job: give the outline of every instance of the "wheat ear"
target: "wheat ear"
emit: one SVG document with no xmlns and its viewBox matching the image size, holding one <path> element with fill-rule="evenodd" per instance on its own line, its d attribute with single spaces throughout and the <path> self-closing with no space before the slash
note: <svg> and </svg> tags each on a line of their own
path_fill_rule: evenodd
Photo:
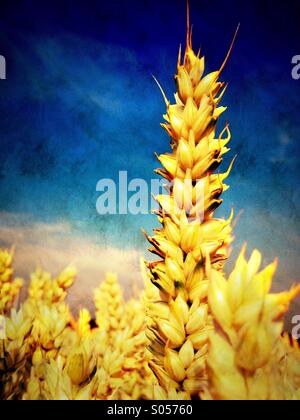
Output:
<svg viewBox="0 0 300 420">
<path fill-rule="evenodd" d="M 177 88 L 175 103 L 171 105 L 162 90 L 167 108 L 166 122 L 161 125 L 171 137 L 171 152 L 157 157 L 163 168 L 156 171 L 169 182 L 168 193 L 155 197 L 159 205 L 158 218 L 163 227 L 155 231 L 155 236 L 147 237 L 152 246 L 149 250 L 159 256 L 161 260 L 148 263 L 151 281 L 160 291 L 160 300 L 148 304 L 148 331 L 149 347 L 153 357 L 150 365 L 159 380 L 161 386 L 167 390 L 171 388 L 194 395 L 206 387 L 206 360 L 208 333 L 213 327 L 207 304 L 207 295 L 209 282 L 206 273 L 208 261 L 214 269 L 221 270 L 228 255 L 228 247 L 232 240 L 230 223 L 233 215 L 227 220 L 213 218 L 214 211 L 222 204 L 221 194 L 229 187 L 223 183 L 231 171 L 232 163 L 226 173 L 214 174 L 228 151 L 227 145 L 231 137 L 228 124 L 218 137 L 216 133 L 219 118 L 227 108 L 218 106 L 226 89 L 226 85 L 218 80 L 233 46 L 219 70 L 204 76 L 205 64 L 204 57 L 194 52 L 192 46 L 192 35 L 188 16 L 187 43 L 182 63 L 180 50 L 178 60 L 178 71 L 175 77 Z"/>
</svg>

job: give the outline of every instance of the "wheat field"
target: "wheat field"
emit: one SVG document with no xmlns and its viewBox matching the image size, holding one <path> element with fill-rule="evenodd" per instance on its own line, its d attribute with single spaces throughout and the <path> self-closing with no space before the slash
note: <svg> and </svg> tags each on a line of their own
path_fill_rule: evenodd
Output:
<svg viewBox="0 0 300 420">
<path fill-rule="evenodd" d="M 277 261 L 261 269 L 262 253 L 255 249 L 247 260 L 246 246 L 242 249 L 231 274 L 226 278 L 223 269 L 233 241 L 232 230 L 233 213 L 228 219 L 215 218 L 213 213 L 222 203 L 221 195 L 230 187 L 224 181 L 229 177 L 234 162 L 223 172 L 218 172 L 231 139 L 229 124 L 219 130 L 218 121 L 227 108 L 220 104 L 227 87 L 220 77 L 233 47 L 233 43 L 221 68 L 207 75 L 205 58 L 193 49 L 189 18 L 185 53 L 180 50 L 177 65 L 175 102 L 170 102 L 162 90 L 166 106 L 165 122 L 161 124 L 170 137 L 170 150 L 157 157 L 162 167 L 156 171 L 171 185 L 166 193 L 155 197 L 160 207 L 157 213 L 159 225 L 152 236 L 145 234 L 151 246 L 149 250 L 159 258 L 155 261 L 140 263 L 144 286 L 138 297 L 125 301 L 117 276 L 110 272 L 94 293 L 95 320 L 87 309 L 81 309 L 78 317 L 74 317 L 66 303 L 68 290 L 76 280 L 76 269 L 70 266 L 55 278 L 40 268 L 31 274 L 26 298 L 17 306 L 18 297 L 23 286 L 23 279 L 15 278 L 13 266 L 14 250 L 0 250 L 0 400 L 188 400 L 192 399 L 211 400 L 300 400 L 300 351 L 298 343 L 283 332 L 283 320 L 291 302 L 300 292 L 300 285 L 278 294 L 271 293 L 272 282 L 277 266 Z"/>
</svg>

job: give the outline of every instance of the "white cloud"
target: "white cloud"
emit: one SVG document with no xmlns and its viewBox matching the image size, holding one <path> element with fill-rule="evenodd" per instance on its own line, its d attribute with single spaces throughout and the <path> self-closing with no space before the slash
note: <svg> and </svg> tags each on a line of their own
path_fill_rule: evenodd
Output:
<svg viewBox="0 0 300 420">
<path fill-rule="evenodd" d="M 88 307 L 92 312 L 93 308 L 93 291 L 103 280 L 107 272 L 113 272 L 117 273 L 126 298 L 130 297 L 136 287 L 142 288 L 142 279 L 139 262 L 140 256 L 144 256 L 144 250 L 130 249 L 123 249 L 111 246 L 104 246 L 97 244 L 93 238 L 74 232 L 71 225 L 67 222 L 47 223 L 35 222 L 23 215 L 0 213 L 0 246 L 10 247 L 14 244 L 16 248 L 15 257 L 15 264 L 16 274 L 21 276 L 28 281 L 29 275 L 38 265 L 50 272 L 55 276 L 69 264 L 74 264 L 78 270 L 78 279 L 70 291 L 68 300 L 73 311 L 77 311 L 81 307 Z M 290 287 L 293 282 L 285 273 L 283 261 L 275 278 L 273 290 L 277 292 Z M 300 302 L 298 298 L 293 304 L 289 313 L 286 318 L 286 329 L 291 329 L 292 315 L 300 314 Z M 235 243 L 233 257 L 229 263 L 226 272 L 233 268 L 234 262 L 240 247 Z M 300 240 L 298 235 L 294 233 L 293 242 L 299 244 Z M 271 261 L 264 261 L 265 265 Z"/>
<path fill-rule="evenodd" d="M 30 273 L 38 266 L 56 275 L 69 264 L 74 264 L 78 271 L 78 278 L 70 292 L 69 301 L 72 308 L 77 310 L 81 306 L 92 307 L 93 290 L 102 282 L 107 272 L 113 272 L 118 274 L 120 282 L 124 288 L 125 296 L 129 297 L 136 285 L 141 286 L 142 282 L 139 266 L 140 252 L 135 249 L 122 249 L 102 246 L 96 243 L 90 238 L 83 235 L 73 233 L 70 224 L 61 222 L 51 224 L 43 223 L 37 223 L 30 221 L 26 224 L 23 216 L 19 219 L 14 215 L 2 213 L 0 217 L 0 245 L 6 247 L 16 246 L 14 267 L 17 275 L 23 277 L 27 282 Z"/>
</svg>

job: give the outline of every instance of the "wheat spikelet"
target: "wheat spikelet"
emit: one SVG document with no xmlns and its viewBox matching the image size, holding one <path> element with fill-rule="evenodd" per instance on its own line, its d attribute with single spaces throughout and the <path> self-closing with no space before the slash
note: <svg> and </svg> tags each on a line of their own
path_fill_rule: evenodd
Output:
<svg viewBox="0 0 300 420">
<path fill-rule="evenodd" d="M 278 294 L 271 294 L 270 290 L 277 263 L 273 263 L 260 272 L 261 255 L 258 251 L 254 251 L 248 263 L 244 257 L 245 248 L 237 261 L 235 269 L 226 282 L 222 274 L 212 269 L 210 274 L 211 282 L 209 292 L 209 302 L 216 326 L 215 331 L 210 338 L 208 361 L 210 389 L 211 394 L 215 399 L 264 400 L 293 399 L 299 398 L 300 358 L 299 349 L 294 349 L 286 340 L 281 338 L 283 326 L 282 318 L 288 309 L 290 301 L 300 293 L 300 286 L 293 288 L 289 291 Z"/>
<path fill-rule="evenodd" d="M 132 299 L 123 304 L 123 315 L 117 325 L 117 329 L 113 329 L 107 330 L 106 346 L 99 350 L 98 369 L 96 374 L 94 391 L 96 395 L 96 399 L 153 399 L 153 384 L 156 380 L 148 366 L 148 357 L 146 351 L 145 320 L 145 311 L 142 299 Z M 98 335 L 104 334 L 99 327 Z M 105 310 L 103 304 L 101 310 Z"/>
<path fill-rule="evenodd" d="M 13 248 L 10 250 L 0 249 L 0 314 L 4 314 L 9 312 L 19 294 L 21 288 L 23 284 L 23 280 L 19 278 L 13 280 L 13 273 L 14 271 L 12 266 L 13 262 L 14 250 Z"/>
<path fill-rule="evenodd" d="M 150 399 L 152 395 L 153 376 L 148 367 L 148 361 L 145 350 L 146 346 L 145 325 L 145 312 L 143 304 L 141 300 L 132 299 L 128 302 L 124 302 L 122 291 L 116 275 L 108 274 L 105 280 L 95 293 L 96 318 L 99 330 L 96 334 L 99 338 L 98 352 L 101 356 L 98 362 L 99 369 L 96 374 L 95 386 L 96 398 L 99 399 L 115 398 L 122 399 L 138 399 L 145 398 Z M 106 342 L 105 347 L 101 343 Z"/>
<path fill-rule="evenodd" d="M 77 322 L 75 327 L 78 335 L 81 339 L 88 338 L 89 338 L 92 333 L 91 324 L 92 318 L 90 312 L 85 308 L 80 310 L 78 322 Z"/>
<path fill-rule="evenodd" d="M 54 333 L 58 335 L 54 342 L 49 341 L 50 349 L 45 345 L 45 341 L 51 339 L 53 335 L 53 326 L 50 321 L 43 320 L 42 316 L 43 312 L 38 313 L 38 324 L 34 323 L 32 335 L 40 346 L 35 351 L 32 357 L 30 374 L 25 382 L 26 386 L 26 391 L 23 395 L 22 399 L 29 400 L 45 399 L 50 400 L 69 400 L 92 399 L 93 379 L 95 374 L 98 354 L 97 353 L 93 335 L 89 325 L 90 316 L 87 310 L 80 311 L 79 320 L 71 324 L 69 323 L 63 325 L 68 319 L 68 312 L 66 309 L 65 314 L 65 319 L 61 317 L 61 324 L 58 325 L 56 319 L 57 328 Z M 37 328 L 44 324 L 43 336 Z M 56 311 L 51 317 L 52 321 L 55 318 Z M 36 340 L 36 333 L 41 337 Z M 51 310 L 56 307 L 52 303 Z M 60 303 L 55 309 L 62 307 Z"/>
<path fill-rule="evenodd" d="M 186 400 L 190 400 L 190 396 L 189 393 L 182 391 L 178 391 L 173 387 L 168 388 L 167 390 L 158 384 L 153 386 L 153 396 L 155 400 L 162 400 L 162 401 L 166 400 L 177 401 L 177 400 L 181 401 Z"/>
<path fill-rule="evenodd" d="M 19 398 L 22 394 L 22 387 L 26 380 L 26 364 L 30 350 L 30 344 L 29 339 L 32 326 L 31 320 L 26 318 L 21 309 L 18 313 L 14 308 L 9 317 L 5 316 L 5 328 L 6 338 L 0 341 L 0 399 L 10 400 Z"/>
<path fill-rule="evenodd" d="M 23 399 L 27 400 L 48 399 L 53 400 L 60 399 L 153 399 L 153 385 L 157 382 L 149 368 L 146 351 L 145 318 L 144 304 L 142 299 L 133 299 L 125 303 L 122 297 L 122 291 L 115 276 L 108 275 L 105 284 L 96 294 L 99 313 L 98 315 L 99 327 L 92 329 L 90 323 L 91 317 L 87 309 L 81 309 L 78 320 L 73 318 L 68 307 L 64 301 L 68 287 L 73 283 L 75 275 L 74 268 L 68 268 L 54 280 L 50 274 L 38 268 L 31 277 L 28 297 L 22 305 L 20 311 L 12 310 L 5 318 L 5 332 L 7 336 L 0 344 L 0 399 Z"/>
<path fill-rule="evenodd" d="M 46 272 L 39 268 L 32 274 L 28 292 L 28 298 L 22 305 L 22 309 L 27 319 L 31 320 L 32 325 L 32 329 L 30 337 L 30 345 L 31 351 L 34 357 L 35 352 L 40 352 L 42 347 L 43 358 L 47 360 L 56 359 L 60 353 L 61 357 L 65 357 L 71 351 L 76 340 L 76 336 L 71 326 L 74 322 L 73 318 L 68 306 L 64 303 L 67 295 L 67 289 L 74 283 L 76 275 L 75 267 L 69 266 L 61 273 L 57 277 L 53 279 L 50 273 Z"/>
<path fill-rule="evenodd" d="M 62 358 L 60 356 L 55 360 L 51 360 L 48 362 L 44 362 L 32 369 L 30 379 L 26 391 L 23 395 L 23 400 L 87 400 L 92 399 L 92 383 L 82 383 L 79 385 L 75 383 L 81 379 L 77 375 L 78 371 L 83 367 L 81 362 L 76 368 L 76 375 L 70 374 L 70 367 L 65 365 Z M 78 352 L 77 355 L 81 355 L 83 353 Z M 77 359 L 76 364 L 79 363 Z"/>
<path fill-rule="evenodd" d="M 73 266 L 69 266 L 56 277 L 53 280 L 51 274 L 38 267 L 35 272 L 31 274 L 31 277 L 28 291 L 29 297 L 27 301 L 27 306 L 33 306 L 27 309 L 30 311 L 39 304 L 48 305 L 48 306 L 63 302 L 67 295 L 67 291 L 73 284 L 75 280 L 77 274 L 76 270 Z"/>
<path fill-rule="evenodd" d="M 158 216 L 163 228 L 155 230 L 155 237 L 147 237 L 153 247 L 149 250 L 162 259 L 148 264 L 152 283 L 160 290 L 160 299 L 148 305 L 148 331 L 149 347 L 153 355 L 151 366 L 163 388 L 167 390 L 171 387 L 194 395 L 206 387 L 206 373 L 205 364 L 208 334 L 212 327 L 211 317 L 208 310 L 207 301 L 208 280 L 204 266 L 208 260 L 215 269 L 221 270 L 228 254 L 228 246 L 232 240 L 230 223 L 233 216 L 226 220 L 212 218 L 214 211 L 222 202 L 220 195 L 229 187 L 223 183 L 231 171 L 231 165 L 225 174 L 212 174 L 222 162 L 224 154 L 230 150 L 226 147 L 231 137 L 228 125 L 217 137 L 216 128 L 219 117 L 227 109 L 218 106 L 226 88 L 224 83 L 218 81 L 226 60 L 220 70 L 204 76 L 205 65 L 204 58 L 192 50 L 192 37 L 188 18 L 187 44 L 182 64 L 180 51 L 178 61 L 178 72 L 175 77 L 177 85 L 176 102 L 173 106 L 165 97 L 167 112 L 163 126 L 171 138 L 171 152 L 157 157 L 164 168 L 156 171 L 170 183 L 169 194 L 155 197 L 160 207 Z"/>
<path fill-rule="evenodd" d="M 104 281 L 96 291 L 95 290 L 94 296 L 96 312 L 96 321 L 99 328 L 108 332 L 109 332 L 112 337 L 114 331 L 118 329 L 122 318 L 124 309 L 123 304 L 124 302 L 122 290 L 119 284 L 118 279 L 116 275 L 108 272 Z"/>
</svg>

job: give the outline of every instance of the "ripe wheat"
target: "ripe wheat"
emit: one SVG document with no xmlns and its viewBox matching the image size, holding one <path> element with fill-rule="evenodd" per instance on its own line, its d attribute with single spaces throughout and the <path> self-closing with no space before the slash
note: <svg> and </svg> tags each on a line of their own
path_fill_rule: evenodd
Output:
<svg viewBox="0 0 300 420">
<path fill-rule="evenodd" d="M 180 51 L 178 63 L 176 103 L 172 105 L 164 95 L 167 108 L 166 123 L 162 124 L 171 138 L 171 153 L 158 156 L 163 168 L 156 171 L 171 183 L 167 187 L 169 194 L 156 196 L 160 207 L 158 218 L 162 225 L 149 240 L 152 246 L 151 251 L 160 257 L 159 261 L 141 265 L 145 289 L 139 296 L 126 302 L 116 275 L 110 273 L 95 292 L 96 326 L 88 309 L 81 309 L 78 318 L 71 313 L 65 299 L 76 277 L 76 270 L 70 266 L 55 278 L 39 268 L 31 276 L 27 298 L 19 305 L 18 299 L 23 280 L 13 278 L 13 251 L 0 250 L 0 313 L 1 319 L 0 358 L 0 400 L 87 400 L 134 399 L 181 400 L 193 398 L 225 400 L 229 399 L 300 400 L 300 351 L 298 342 L 283 333 L 283 317 L 290 303 L 300 292 L 300 285 L 280 294 L 270 293 L 276 262 L 259 272 L 261 254 L 255 250 L 247 263 L 244 248 L 238 259 L 234 270 L 227 281 L 222 271 L 232 240 L 231 215 L 228 220 L 213 218 L 214 212 L 222 202 L 221 194 L 229 187 L 223 183 L 231 171 L 232 163 L 225 174 L 213 174 L 221 163 L 231 137 L 228 125 L 217 135 L 217 121 L 226 108 L 218 106 L 226 88 L 219 78 L 232 48 L 219 70 L 204 76 L 204 57 L 193 52 L 191 31 L 188 23 L 186 50 L 182 64 Z"/>
<path fill-rule="evenodd" d="M 178 72 L 175 78 L 177 84 L 176 103 L 172 106 L 164 95 L 167 108 L 166 123 L 162 124 L 171 139 L 171 153 L 158 156 L 163 168 L 156 171 L 171 183 L 168 194 L 155 197 L 160 206 L 158 216 L 163 228 L 155 230 L 155 237 L 147 237 L 152 246 L 151 251 L 162 259 L 148 264 L 151 282 L 160 289 L 160 300 L 148 304 L 148 329 L 149 347 L 153 355 L 151 367 L 164 388 L 173 388 L 193 396 L 206 389 L 206 360 L 208 336 L 213 327 L 212 319 L 207 303 L 209 280 L 205 269 L 208 259 L 215 269 L 221 270 L 228 255 L 228 247 L 232 240 L 230 223 L 233 215 L 227 220 L 213 218 L 213 212 L 222 204 L 221 195 L 229 187 L 223 183 L 231 171 L 232 163 L 226 173 L 220 174 L 213 173 L 222 162 L 224 154 L 229 150 L 226 146 L 231 138 L 228 124 L 218 137 L 216 133 L 218 120 L 227 108 L 218 106 L 227 88 L 219 79 L 232 47 L 222 67 L 217 71 L 204 76 L 205 59 L 192 50 L 192 36 L 188 18 L 187 44 L 182 64 L 180 48 L 178 62 Z"/>
<path fill-rule="evenodd" d="M 282 340 L 283 322 L 283 317 L 288 308 L 290 301 L 300 293 L 300 286 L 294 287 L 289 291 L 277 294 L 271 294 L 270 290 L 277 263 L 273 263 L 260 272 L 258 271 L 261 264 L 261 255 L 258 251 L 254 251 L 248 263 L 244 259 L 244 249 L 237 261 L 234 269 L 227 282 L 222 274 L 212 269 L 210 274 L 211 282 L 209 293 L 209 302 L 215 322 L 215 331 L 210 337 L 208 361 L 210 385 L 209 389 L 213 398 L 218 399 L 260 400 L 300 399 L 300 351 L 295 341 L 292 347 L 286 336 Z"/>
</svg>

